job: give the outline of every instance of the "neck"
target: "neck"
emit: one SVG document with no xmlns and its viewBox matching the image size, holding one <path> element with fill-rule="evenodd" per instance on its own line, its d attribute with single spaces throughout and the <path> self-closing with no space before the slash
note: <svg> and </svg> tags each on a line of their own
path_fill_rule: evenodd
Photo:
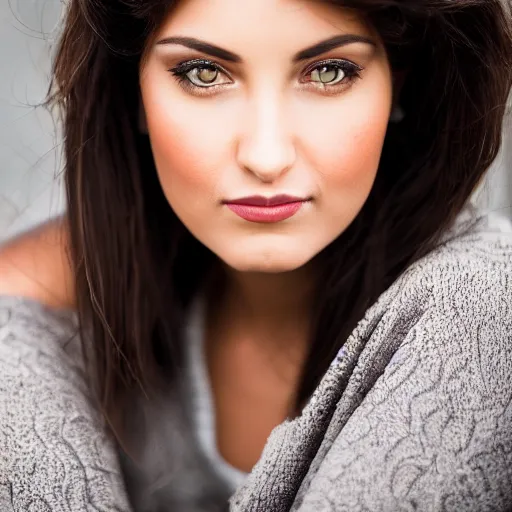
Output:
<svg viewBox="0 0 512 512">
<path fill-rule="evenodd" d="M 309 320 L 315 283 L 312 265 L 306 265 L 294 271 L 275 273 L 251 272 L 239 272 L 223 265 L 224 283 L 223 292 L 218 301 L 230 316 L 242 320 L 245 325 L 257 330 L 278 332 L 283 331 L 289 331 L 291 327 L 295 327 L 306 324 Z M 216 297 L 210 295 L 214 302 Z"/>
<path fill-rule="evenodd" d="M 291 272 L 271 274 L 261 273 L 238 272 L 223 266 L 220 272 L 215 272 L 206 289 L 207 307 L 206 347 L 211 361 L 219 355 L 224 358 L 226 354 L 243 353 L 250 361 L 263 361 L 270 375 L 274 375 L 280 383 L 293 390 L 297 385 L 302 367 L 309 348 L 311 311 L 315 281 L 311 264 Z M 292 398 L 294 391 L 287 393 L 287 400 Z"/>
<path fill-rule="evenodd" d="M 221 340 L 223 344 L 243 345 L 257 347 L 258 352 L 267 354 L 276 360 L 288 360 L 299 366 L 307 351 L 310 332 L 311 311 L 313 300 L 314 278 L 311 264 L 290 272 L 273 274 L 261 273 L 238 272 L 223 265 L 219 271 L 214 273 L 207 288 L 208 326 L 209 337 L 215 345 Z"/>
</svg>

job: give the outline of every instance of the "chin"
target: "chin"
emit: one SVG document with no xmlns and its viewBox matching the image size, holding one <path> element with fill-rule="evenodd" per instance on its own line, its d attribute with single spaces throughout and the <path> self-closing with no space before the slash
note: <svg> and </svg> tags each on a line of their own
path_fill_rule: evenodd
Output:
<svg viewBox="0 0 512 512">
<path fill-rule="evenodd" d="M 310 254 L 285 254 L 277 249 L 271 251 L 257 254 L 252 253 L 223 255 L 218 254 L 218 256 L 228 266 L 239 272 L 279 273 L 288 272 L 296 270 L 309 262 L 314 255 Z"/>
</svg>

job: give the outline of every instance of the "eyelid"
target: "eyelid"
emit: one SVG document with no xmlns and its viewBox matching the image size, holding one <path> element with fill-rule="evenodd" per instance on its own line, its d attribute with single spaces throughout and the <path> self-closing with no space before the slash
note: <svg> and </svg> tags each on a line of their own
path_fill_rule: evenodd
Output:
<svg viewBox="0 0 512 512">
<path fill-rule="evenodd" d="M 358 72 L 364 71 L 364 68 L 353 62 L 347 59 L 333 58 L 325 59 L 311 63 L 306 69 L 304 73 L 306 74 L 319 67 L 323 65 L 333 65 L 337 66 L 341 68 L 345 67 L 349 67 Z"/>
<path fill-rule="evenodd" d="M 231 79 L 229 72 L 222 66 L 216 62 L 208 59 L 200 59 L 192 59 L 183 61 L 179 63 L 175 66 L 170 69 L 170 71 L 176 74 L 183 74 L 188 72 L 195 68 L 200 67 L 211 67 L 221 72 L 226 75 Z"/>
</svg>

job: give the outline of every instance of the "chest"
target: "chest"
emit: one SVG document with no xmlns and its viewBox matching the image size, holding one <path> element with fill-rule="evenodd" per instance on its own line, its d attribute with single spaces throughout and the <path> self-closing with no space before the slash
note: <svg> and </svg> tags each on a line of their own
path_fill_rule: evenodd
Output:
<svg viewBox="0 0 512 512">
<path fill-rule="evenodd" d="M 290 360 L 258 349 L 257 344 L 239 340 L 235 342 L 225 342 L 221 344 L 208 344 L 205 348 L 205 358 L 215 414 L 215 425 L 217 449 L 224 460 L 233 466 L 245 472 L 250 472 L 260 457 L 271 431 L 288 417 L 290 405 L 296 385 L 296 374 Z"/>
</svg>

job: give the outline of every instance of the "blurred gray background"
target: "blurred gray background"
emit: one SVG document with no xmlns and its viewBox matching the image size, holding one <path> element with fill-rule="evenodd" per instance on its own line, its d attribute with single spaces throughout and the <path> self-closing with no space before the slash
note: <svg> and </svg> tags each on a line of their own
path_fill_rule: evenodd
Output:
<svg viewBox="0 0 512 512">
<path fill-rule="evenodd" d="M 44 99 L 49 80 L 50 57 L 61 13 L 61 0 L 0 0 L 0 241 L 61 212 L 65 206 L 62 182 L 60 178 L 62 164 L 56 127 L 50 115 L 43 107 L 34 107 Z"/>
<path fill-rule="evenodd" d="M 50 59 L 58 32 L 62 6 L 61 0 L 0 0 L 0 238 L 0 242 L 63 211 L 65 206 L 61 174 L 63 165 L 58 131 L 51 117 L 43 107 L 34 107 L 44 99 L 49 79 Z M 504 128 L 505 142 L 502 152 L 474 198 L 482 207 L 498 211 L 512 219 L 512 121 L 508 119 Z"/>
</svg>

